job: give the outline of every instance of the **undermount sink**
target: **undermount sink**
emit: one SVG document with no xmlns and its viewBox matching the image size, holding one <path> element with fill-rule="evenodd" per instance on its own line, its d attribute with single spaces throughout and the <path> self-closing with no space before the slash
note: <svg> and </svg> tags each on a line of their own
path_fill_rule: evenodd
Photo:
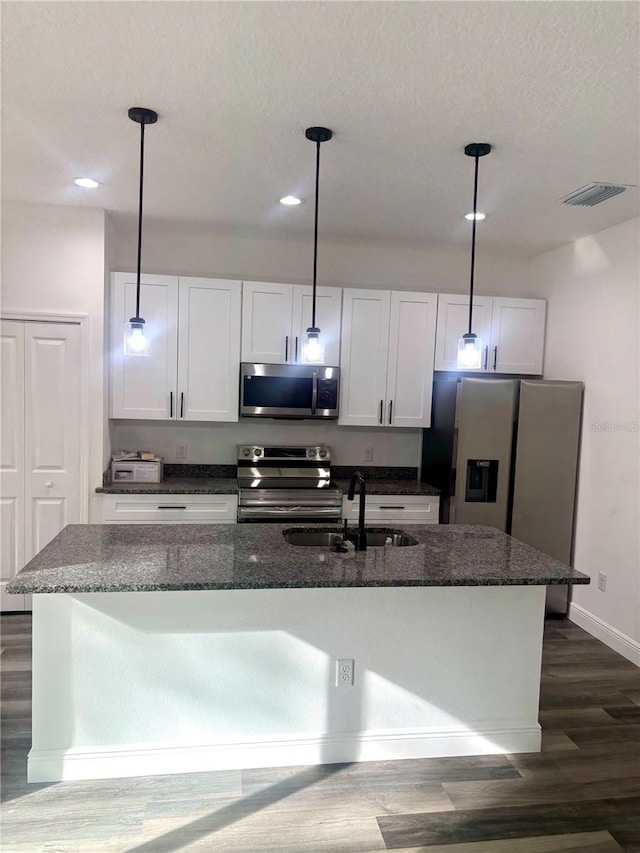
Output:
<svg viewBox="0 0 640 853">
<path fill-rule="evenodd" d="M 334 548 L 346 544 L 341 533 L 334 530 L 311 528 L 296 528 L 283 531 L 284 538 L 290 544 L 300 546 L 309 546 Z M 415 539 L 403 531 L 389 528 L 365 528 L 367 539 L 367 547 L 400 547 L 413 546 L 419 544 Z"/>
</svg>

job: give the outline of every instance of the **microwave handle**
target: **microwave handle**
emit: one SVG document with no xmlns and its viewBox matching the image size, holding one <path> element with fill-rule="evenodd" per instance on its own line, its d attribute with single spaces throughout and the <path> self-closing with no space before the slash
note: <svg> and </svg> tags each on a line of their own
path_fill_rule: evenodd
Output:
<svg viewBox="0 0 640 853">
<path fill-rule="evenodd" d="M 318 375 L 316 371 L 312 372 L 312 389 L 311 410 L 311 414 L 316 415 L 318 392 Z"/>
</svg>

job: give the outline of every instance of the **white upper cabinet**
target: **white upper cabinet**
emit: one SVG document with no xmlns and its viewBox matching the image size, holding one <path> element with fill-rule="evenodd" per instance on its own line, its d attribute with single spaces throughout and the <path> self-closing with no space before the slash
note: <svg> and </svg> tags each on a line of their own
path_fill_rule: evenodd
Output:
<svg viewBox="0 0 640 853">
<path fill-rule="evenodd" d="M 150 340 L 150 356 L 124 356 L 124 337 L 129 318 L 135 315 L 135 275 L 114 272 L 112 276 L 112 334 L 111 417 L 125 419 L 173 419 L 219 421 L 238 421 L 238 378 L 240 345 L 241 282 L 211 279 L 145 275 L 141 277 L 141 293 L 140 308 Z"/>
<path fill-rule="evenodd" d="M 330 287 L 317 287 L 316 296 L 316 325 L 321 329 L 321 337 L 325 347 L 325 366 L 340 366 L 340 342 L 342 303 L 342 289 Z M 293 351 L 293 360 L 297 362 L 301 360 L 301 349 L 303 340 L 307 337 L 306 330 L 311 326 L 312 308 L 312 287 L 305 285 L 293 285 L 293 321 L 292 332 L 294 344 Z"/>
<path fill-rule="evenodd" d="M 489 367 L 499 373 L 530 374 L 542 374 L 543 364 L 546 305 L 545 300 L 494 297 L 492 312 L 491 347 Z"/>
<path fill-rule="evenodd" d="M 111 365 L 111 414 L 112 418 L 165 419 L 171 417 L 170 410 L 175 411 L 175 400 L 177 381 L 177 345 L 178 277 L 141 275 L 140 311 L 145 321 L 145 331 L 150 339 L 149 356 L 132 356 L 124 354 L 124 342 L 129 320 L 136 315 L 136 274 L 114 273 L 112 279 L 111 348 L 112 352 Z"/>
<path fill-rule="evenodd" d="M 437 304 L 437 294 L 427 293 L 397 292 L 393 291 L 391 297 L 388 366 L 386 389 L 386 425 L 406 427 L 421 427 L 430 425 Z"/>
<path fill-rule="evenodd" d="M 275 284 L 259 282 L 245 282 L 243 287 L 242 306 L 242 336 L 241 361 L 246 362 L 280 364 L 291 361 L 293 357 L 292 322 L 292 304 L 293 284 Z"/>
<path fill-rule="evenodd" d="M 430 420 L 437 294 L 371 290 L 344 289 L 341 364 L 341 399 L 339 423 L 343 425 L 414 427 L 429 426 Z"/>
<path fill-rule="evenodd" d="M 542 374 L 546 307 L 546 300 L 474 296 L 473 305 L 473 330 L 481 340 L 483 351 L 482 365 L 476 372 L 485 373 Z M 445 294 L 439 294 L 434 370 L 457 370 L 457 352 L 458 340 L 468 329 L 468 296 Z"/>
<path fill-rule="evenodd" d="M 275 284 L 259 282 L 245 282 L 243 288 L 242 331 L 242 361 L 273 364 L 296 363 L 301 361 L 302 343 L 311 324 L 312 308 L 312 287 L 307 285 Z M 325 346 L 325 364 L 339 366 L 342 292 L 341 288 L 317 287 L 316 298 L 316 324 L 320 328 Z"/>
<path fill-rule="evenodd" d="M 361 289 L 344 289 L 341 355 L 341 389 L 339 423 L 345 425 L 377 426 L 383 424 L 385 407 L 389 333 L 390 291 Z"/>
<path fill-rule="evenodd" d="M 238 421 L 241 282 L 181 277 L 179 283 L 178 338 L 178 376 L 177 417 L 188 420 L 213 421 Z"/>
<path fill-rule="evenodd" d="M 458 341 L 468 331 L 469 317 L 469 297 L 464 295 L 438 294 L 437 326 L 434 370 L 457 370 Z M 487 369 L 489 358 L 492 301 L 491 297 L 474 296 L 473 306 L 472 329 L 481 341 L 483 352 L 483 359 L 481 371 Z"/>
</svg>

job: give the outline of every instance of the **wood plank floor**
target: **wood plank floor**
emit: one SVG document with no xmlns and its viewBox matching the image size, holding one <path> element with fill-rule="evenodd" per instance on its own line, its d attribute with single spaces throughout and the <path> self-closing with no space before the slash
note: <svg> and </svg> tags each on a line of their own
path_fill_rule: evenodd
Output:
<svg viewBox="0 0 640 853">
<path fill-rule="evenodd" d="M 388 849 L 408 853 L 640 853 L 640 670 L 568 621 L 551 621 L 546 625 L 540 719 L 543 729 L 543 753 L 234 771 L 39 785 L 26 784 L 26 758 L 30 743 L 30 615 L 18 614 L 0 617 L 2 849 L 8 853 L 86 853 L 99 850 L 126 853 L 169 853 L 182 850 L 275 853 L 374 853 Z"/>
</svg>

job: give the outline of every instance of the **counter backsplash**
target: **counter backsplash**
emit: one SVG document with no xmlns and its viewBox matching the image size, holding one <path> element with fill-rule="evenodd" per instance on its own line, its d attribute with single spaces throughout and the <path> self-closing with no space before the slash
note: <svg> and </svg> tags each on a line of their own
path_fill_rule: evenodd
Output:
<svg viewBox="0 0 640 853">
<path fill-rule="evenodd" d="M 337 479 L 349 479 L 356 470 L 362 471 L 366 479 L 387 480 L 417 480 L 418 472 L 417 467 L 405 466 L 372 466 L 361 465 L 357 466 L 332 466 L 332 476 Z M 164 463 L 164 480 L 171 479 L 196 478 L 236 478 L 236 466 L 223 464 L 194 464 Z M 103 472 L 103 486 L 111 486 L 111 472 L 110 468 Z"/>
</svg>

